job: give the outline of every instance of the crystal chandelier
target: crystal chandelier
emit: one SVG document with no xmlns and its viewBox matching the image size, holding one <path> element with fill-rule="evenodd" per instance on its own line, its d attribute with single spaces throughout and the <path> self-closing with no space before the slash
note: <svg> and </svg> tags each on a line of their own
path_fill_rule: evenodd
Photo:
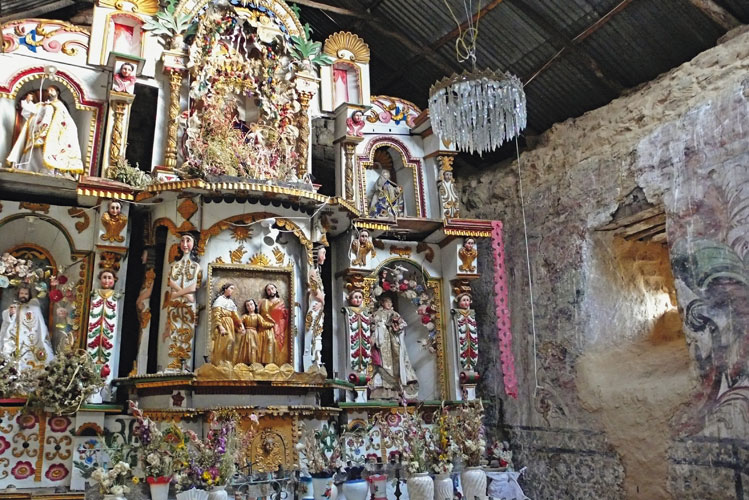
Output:
<svg viewBox="0 0 749 500">
<path fill-rule="evenodd" d="M 429 109 L 433 131 L 442 139 L 454 143 L 459 151 L 482 154 L 497 148 L 504 142 L 516 137 L 526 125 L 526 101 L 522 83 L 515 75 L 485 70 L 454 74 L 435 83 L 430 90 Z"/>
<path fill-rule="evenodd" d="M 474 67 L 471 72 L 465 71 L 460 75 L 454 74 L 437 82 L 430 88 L 429 109 L 433 131 L 443 140 L 453 143 L 459 151 L 482 154 L 496 149 L 504 142 L 516 137 L 527 124 L 526 101 L 522 83 L 515 75 L 488 70 L 476 71 L 476 44 L 481 7 L 479 3 L 476 19 L 471 16 L 472 6 L 464 2 L 468 16 L 468 29 L 464 31 L 446 0 L 445 4 L 458 25 L 460 35 L 456 41 L 456 52 L 459 63 L 470 59 Z"/>
</svg>

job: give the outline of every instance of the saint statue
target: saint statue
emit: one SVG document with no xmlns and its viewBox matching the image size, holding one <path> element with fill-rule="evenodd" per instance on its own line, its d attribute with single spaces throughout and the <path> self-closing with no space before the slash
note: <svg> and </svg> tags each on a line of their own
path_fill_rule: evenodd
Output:
<svg viewBox="0 0 749 500">
<path fill-rule="evenodd" d="M 268 332 L 272 337 L 273 333 L 274 322 L 264 319 L 258 312 L 258 307 L 255 299 L 248 299 L 244 304 L 245 314 L 242 315 L 241 320 L 244 330 L 238 336 L 237 348 L 235 354 L 235 364 L 242 363 L 249 365 L 257 362 L 261 362 L 259 349 L 260 341 L 260 331 Z"/>
<path fill-rule="evenodd" d="M 231 283 L 224 283 L 211 307 L 211 320 L 212 328 L 210 338 L 210 347 L 211 363 L 215 365 L 227 362 L 233 365 L 236 355 L 235 348 L 238 338 L 238 334 L 244 333 L 245 329 L 237 311 L 237 306 L 231 298 L 236 286 Z"/>
<path fill-rule="evenodd" d="M 376 251 L 370 238 L 369 231 L 362 229 L 359 234 L 359 237 L 352 242 L 351 247 L 351 252 L 355 256 L 351 263 L 355 266 L 367 267 L 368 254 L 371 254 L 372 258 L 376 256 Z"/>
<path fill-rule="evenodd" d="M 403 189 L 390 179 L 390 172 L 387 170 L 382 170 L 379 178 L 375 184 L 373 193 L 369 207 L 369 215 L 375 217 L 384 217 L 393 218 L 404 215 L 405 211 L 404 208 Z"/>
<path fill-rule="evenodd" d="M 366 373 L 370 362 L 371 336 L 370 317 L 369 312 L 363 305 L 363 295 L 360 289 L 355 289 L 348 294 L 348 306 L 343 308 L 347 320 L 346 324 L 348 331 L 350 350 L 350 355 L 351 369 L 359 373 Z"/>
<path fill-rule="evenodd" d="M 459 360 L 463 371 L 467 373 L 475 372 L 478 359 L 478 340 L 477 325 L 475 311 L 471 308 L 472 302 L 472 298 L 469 293 L 463 292 L 456 297 L 457 307 L 455 311 L 455 319 L 458 333 L 459 355 Z"/>
<path fill-rule="evenodd" d="M 103 241 L 115 243 L 122 243 L 126 238 L 120 234 L 127 225 L 128 217 L 121 213 L 121 202 L 117 200 L 110 200 L 107 211 L 101 216 L 101 221 L 104 232 L 100 237 Z"/>
<path fill-rule="evenodd" d="M 452 170 L 440 170 L 440 179 L 437 183 L 442 208 L 443 218 L 456 218 L 460 217 L 459 201 L 459 197 L 454 183 Z"/>
<path fill-rule="evenodd" d="M 372 363 L 374 367 L 374 374 L 370 383 L 370 397 L 374 399 L 393 399 L 402 396 L 409 398 L 415 398 L 418 394 L 418 380 L 411 364 L 405 343 L 405 329 L 408 325 L 393 308 L 393 303 L 391 297 L 383 297 L 378 308 L 372 315 L 373 330 L 372 339 Z"/>
<path fill-rule="evenodd" d="M 195 237 L 191 234 L 187 233 L 181 236 L 180 245 L 180 250 L 182 254 L 178 260 L 171 265 L 168 278 L 168 289 L 165 294 L 164 307 L 167 311 L 164 339 L 170 339 L 169 352 L 170 362 L 166 369 L 173 371 L 181 370 L 184 363 L 190 361 L 192 357 L 192 345 L 197 319 L 197 311 L 195 295 L 202 282 L 202 273 L 198 261 Z"/>
<path fill-rule="evenodd" d="M 111 360 L 115 347 L 115 340 L 118 321 L 118 300 L 122 294 L 115 291 L 114 287 L 117 279 L 115 273 L 109 269 L 104 269 L 98 274 L 99 288 L 92 290 L 86 342 L 87 350 L 94 362 L 98 365 L 101 377 L 108 383 L 113 376 Z M 89 403 L 101 403 L 104 397 L 111 398 L 111 388 L 107 385 L 105 389 L 94 394 L 89 399 Z"/>
<path fill-rule="evenodd" d="M 0 346 L 4 355 L 18 358 L 20 369 L 36 368 L 48 363 L 53 357 L 53 351 L 49 332 L 38 300 L 32 297 L 32 287 L 24 283 L 17 287 L 17 300 L 2 312 L 2 325 L 0 329 Z"/>
<path fill-rule="evenodd" d="M 118 73 L 113 76 L 113 91 L 131 94 L 134 94 L 134 89 L 136 81 L 135 68 L 133 64 L 126 62 L 121 65 Z"/>
<path fill-rule="evenodd" d="M 27 119 L 6 161 L 10 167 L 33 172 L 60 175 L 82 174 L 84 172 L 77 129 L 72 117 L 59 97 L 60 91 L 59 87 L 52 85 L 47 88 L 48 99 L 40 103 L 34 103 L 29 100 L 22 101 L 22 115 Z"/>
<path fill-rule="evenodd" d="M 275 284 L 270 283 L 265 286 L 265 298 L 260 301 L 260 315 L 267 322 L 273 322 L 272 328 L 265 327 L 260 331 L 259 340 L 260 362 L 264 364 L 273 363 L 279 366 L 289 362 L 288 328 L 289 322 L 289 313 L 284 302 L 280 297 Z"/>
<path fill-rule="evenodd" d="M 459 250 L 458 253 L 461 263 L 459 266 L 459 271 L 469 273 L 476 273 L 476 267 L 474 263 L 477 257 L 478 253 L 477 249 L 475 247 L 475 240 L 472 238 L 467 238 L 462 246 Z"/>
</svg>

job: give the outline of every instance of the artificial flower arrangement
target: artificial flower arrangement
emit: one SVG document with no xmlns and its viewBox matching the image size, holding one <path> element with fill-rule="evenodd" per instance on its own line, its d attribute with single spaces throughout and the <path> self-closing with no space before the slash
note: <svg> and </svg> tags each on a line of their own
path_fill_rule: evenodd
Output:
<svg viewBox="0 0 749 500">
<path fill-rule="evenodd" d="M 508 441 L 496 441 L 488 448 L 487 453 L 490 461 L 490 465 L 494 466 L 495 465 L 500 468 L 504 468 L 511 471 L 513 470 L 513 464 L 512 459 L 513 453 L 510 449 Z"/>
<path fill-rule="evenodd" d="M 133 401 L 129 401 L 129 408 L 136 421 L 136 425 L 133 434 L 138 440 L 136 448 L 141 466 L 149 482 L 170 479 L 175 473 L 186 466 L 188 458 L 187 441 L 185 434 L 177 424 L 169 424 L 164 430 L 160 429 L 157 423 L 147 417 L 143 413 Z"/>
<path fill-rule="evenodd" d="M 334 426 L 327 427 L 322 430 L 316 430 L 309 428 L 303 422 L 300 426 L 300 439 L 296 446 L 297 451 L 301 454 L 304 460 L 301 468 L 313 477 L 330 477 L 343 467 L 343 463 L 340 442 L 335 432 Z"/>
<path fill-rule="evenodd" d="M 396 292 L 411 300 L 416 307 L 422 324 L 427 330 L 429 336 L 419 341 L 420 345 L 431 352 L 436 352 L 437 347 L 436 326 L 438 322 L 437 309 L 434 303 L 433 295 L 424 281 L 423 275 L 419 279 L 409 276 L 410 273 L 416 275 L 417 271 L 408 269 L 399 265 L 392 269 L 384 269 L 381 274 L 379 284 L 375 286 L 373 292 L 376 299 L 385 292 Z"/>
<path fill-rule="evenodd" d="M 8 356 L 0 351 L 0 398 L 9 398 L 27 392 L 23 387 L 23 382 L 29 380 L 18 368 L 19 363 L 16 356 Z"/>
<path fill-rule="evenodd" d="M 187 438 L 187 457 L 185 462 L 186 466 L 175 474 L 175 482 L 177 490 L 187 490 L 191 488 L 206 489 L 225 486 L 236 471 L 236 466 L 241 448 L 242 439 L 237 428 L 238 416 L 232 412 L 212 412 L 209 416 L 210 425 L 205 440 L 200 439 L 193 431 L 185 431 Z"/>
<path fill-rule="evenodd" d="M 56 414 L 68 414 L 75 413 L 86 400 L 104 386 L 100 373 L 100 368 L 86 351 L 65 349 L 56 354 L 54 358 L 42 369 L 32 372 L 30 386 L 34 388 L 29 391 L 27 405 L 45 408 Z"/>
<path fill-rule="evenodd" d="M 485 429 L 483 422 L 484 409 L 480 400 L 476 402 L 467 402 L 460 405 L 450 412 L 447 422 L 447 429 L 455 444 L 458 455 L 462 460 L 465 466 L 470 467 L 480 466 L 484 458 L 486 451 Z"/>
<path fill-rule="evenodd" d="M 435 412 L 433 416 L 433 424 L 431 450 L 431 470 L 436 474 L 451 474 L 454 465 L 453 462 L 459 451 L 457 446 L 450 435 L 449 421 L 450 417 L 448 409 L 443 405 L 440 409 Z"/>
<path fill-rule="evenodd" d="M 369 434 L 373 427 L 372 425 L 365 426 L 359 423 L 356 427 L 342 431 L 340 436 L 339 445 L 341 452 L 341 459 L 344 464 L 347 480 L 351 480 L 360 479 L 368 458 L 363 452 L 367 442 L 370 439 Z"/>
<path fill-rule="evenodd" d="M 125 461 L 119 460 L 112 468 L 96 467 L 90 476 L 92 480 L 98 484 L 99 490 L 103 495 L 110 495 L 123 496 L 130 492 L 129 484 L 132 480 L 132 471 L 129 464 Z"/>
<path fill-rule="evenodd" d="M 382 438 L 389 441 L 395 449 L 401 453 L 401 465 L 409 475 L 430 471 L 433 453 L 432 448 L 432 434 L 421 415 L 418 408 L 409 408 L 404 405 L 397 425 L 392 425 L 386 415 L 382 413 L 375 418 L 381 432 Z"/>
</svg>

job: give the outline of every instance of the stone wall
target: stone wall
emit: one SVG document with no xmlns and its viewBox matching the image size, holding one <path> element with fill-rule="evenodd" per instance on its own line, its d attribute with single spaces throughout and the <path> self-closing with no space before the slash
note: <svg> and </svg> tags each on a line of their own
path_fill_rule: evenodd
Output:
<svg viewBox="0 0 749 500">
<path fill-rule="evenodd" d="M 553 126 L 520 159 L 535 307 L 535 340 L 532 331 L 517 163 L 506 163 L 488 171 L 458 171 L 466 216 L 504 220 L 515 356 L 520 389 L 518 400 L 506 398 L 502 385 L 491 295 L 491 262 L 486 258 L 474 298 L 481 330 L 482 397 L 491 401 L 487 417 L 493 435 L 510 437 L 518 465 L 529 467 L 524 487 L 531 498 L 639 498 L 716 499 L 749 497 L 749 333 L 749 31 L 738 27 L 709 51 L 601 108 Z M 598 231 L 635 192 L 642 192 L 649 204 L 665 208 L 668 252 L 642 248 L 618 249 L 614 235 Z M 675 295 L 674 308 L 650 319 L 638 317 L 645 301 L 658 294 Z M 635 268 L 645 278 L 629 286 Z M 488 243 L 479 250 L 489 255 Z"/>
</svg>

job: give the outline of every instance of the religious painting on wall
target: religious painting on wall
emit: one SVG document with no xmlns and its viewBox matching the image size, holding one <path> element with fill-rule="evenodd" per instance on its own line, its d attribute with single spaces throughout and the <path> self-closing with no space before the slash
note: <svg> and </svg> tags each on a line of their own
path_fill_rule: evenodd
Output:
<svg viewBox="0 0 749 500">
<path fill-rule="evenodd" d="M 257 363 L 264 365 L 274 364 L 278 366 L 292 363 L 293 355 L 294 296 L 292 268 L 276 268 L 237 264 L 210 264 L 209 270 L 208 296 L 210 312 L 208 330 L 206 337 L 206 355 L 215 366 L 244 364 L 248 366 Z"/>
</svg>

